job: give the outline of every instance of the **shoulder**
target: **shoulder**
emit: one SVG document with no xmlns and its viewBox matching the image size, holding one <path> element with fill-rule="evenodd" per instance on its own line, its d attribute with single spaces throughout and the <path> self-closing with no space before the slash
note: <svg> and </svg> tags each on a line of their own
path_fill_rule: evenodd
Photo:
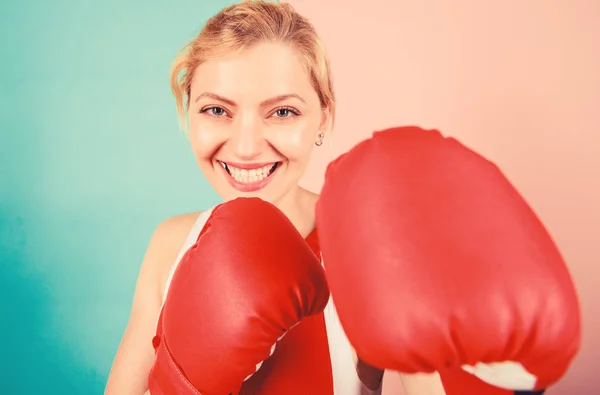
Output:
<svg viewBox="0 0 600 395">
<path fill-rule="evenodd" d="M 179 249 L 194 225 L 201 212 L 194 212 L 177 215 L 163 220 L 155 229 L 151 239 L 150 244 L 159 248 L 160 250 Z"/>
<path fill-rule="evenodd" d="M 162 291 L 170 270 L 175 261 L 189 234 L 201 213 L 199 212 L 194 212 L 177 215 L 164 220 L 156 226 L 149 242 L 143 265 L 147 267 L 141 270 L 147 270 L 153 273 L 152 277 L 156 280 L 159 291 Z"/>
</svg>

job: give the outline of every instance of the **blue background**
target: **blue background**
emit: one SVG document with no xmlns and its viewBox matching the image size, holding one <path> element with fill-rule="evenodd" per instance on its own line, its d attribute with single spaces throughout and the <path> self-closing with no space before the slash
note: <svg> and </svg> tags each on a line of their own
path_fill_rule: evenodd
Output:
<svg viewBox="0 0 600 395">
<path fill-rule="evenodd" d="M 168 216 L 205 209 L 220 201 L 198 170 L 184 133 L 178 128 L 176 112 L 169 85 L 169 68 L 178 50 L 199 32 L 206 19 L 231 2 L 178 0 L 170 5 L 165 1 L 149 1 L 3 0 L 0 6 L 0 386 L 0 395 L 102 394 L 112 361 L 128 319 L 138 269 L 154 227 Z"/>
</svg>

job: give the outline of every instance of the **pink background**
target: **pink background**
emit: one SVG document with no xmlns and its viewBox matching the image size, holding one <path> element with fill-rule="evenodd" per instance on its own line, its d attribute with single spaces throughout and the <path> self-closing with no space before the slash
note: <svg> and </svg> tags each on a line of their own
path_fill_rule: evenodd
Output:
<svg viewBox="0 0 600 395">
<path fill-rule="evenodd" d="M 303 185 L 319 191 L 327 162 L 376 130 L 391 126 L 412 124 L 437 129 L 460 140 L 497 163 L 530 202 L 551 231 L 569 264 L 581 297 L 584 331 L 582 350 L 567 377 L 550 391 L 550 395 L 600 393 L 598 362 L 600 358 L 600 265 L 600 209 L 600 116 L 596 113 L 600 108 L 600 2 L 595 0 L 515 0 L 488 2 L 472 0 L 454 1 L 431 0 L 419 1 L 382 0 L 370 2 L 322 0 L 296 0 L 291 2 L 298 10 L 313 21 L 330 51 L 338 99 L 338 116 L 333 138 L 328 137 L 311 164 Z M 402 393 L 398 379 L 389 373 L 386 378 L 386 395 Z"/>
</svg>

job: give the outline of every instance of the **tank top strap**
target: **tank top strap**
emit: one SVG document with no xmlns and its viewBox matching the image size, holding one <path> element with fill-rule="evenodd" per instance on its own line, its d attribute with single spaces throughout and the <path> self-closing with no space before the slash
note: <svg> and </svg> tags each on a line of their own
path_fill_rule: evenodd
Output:
<svg viewBox="0 0 600 395">
<path fill-rule="evenodd" d="M 200 234 L 212 212 L 214 208 L 201 212 L 198 216 L 188 235 L 173 264 L 171 268 L 166 282 L 164 291 L 162 299 L 162 303 L 164 304 L 174 274 L 180 262 L 184 255 L 196 242 Z"/>
</svg>

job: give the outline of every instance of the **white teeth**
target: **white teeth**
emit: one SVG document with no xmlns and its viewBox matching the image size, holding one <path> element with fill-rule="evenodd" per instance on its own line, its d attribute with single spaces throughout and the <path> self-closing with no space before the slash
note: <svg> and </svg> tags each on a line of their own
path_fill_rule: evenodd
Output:
<svg viewBox="0 0 600 395">
<path fill-rule="evenodd" d="M 230 175 L 237 181 L 243 183 L 250 183 L 260 181 L 266 178 L 270 175 L 270 169 L 273 167 L 274 163 L 263 167 L 249 170 L 245 169 L 240 169 L 227 164 L 224 162 L 220 162 L 224 169 L 228 170 Z"/>
</svg>

